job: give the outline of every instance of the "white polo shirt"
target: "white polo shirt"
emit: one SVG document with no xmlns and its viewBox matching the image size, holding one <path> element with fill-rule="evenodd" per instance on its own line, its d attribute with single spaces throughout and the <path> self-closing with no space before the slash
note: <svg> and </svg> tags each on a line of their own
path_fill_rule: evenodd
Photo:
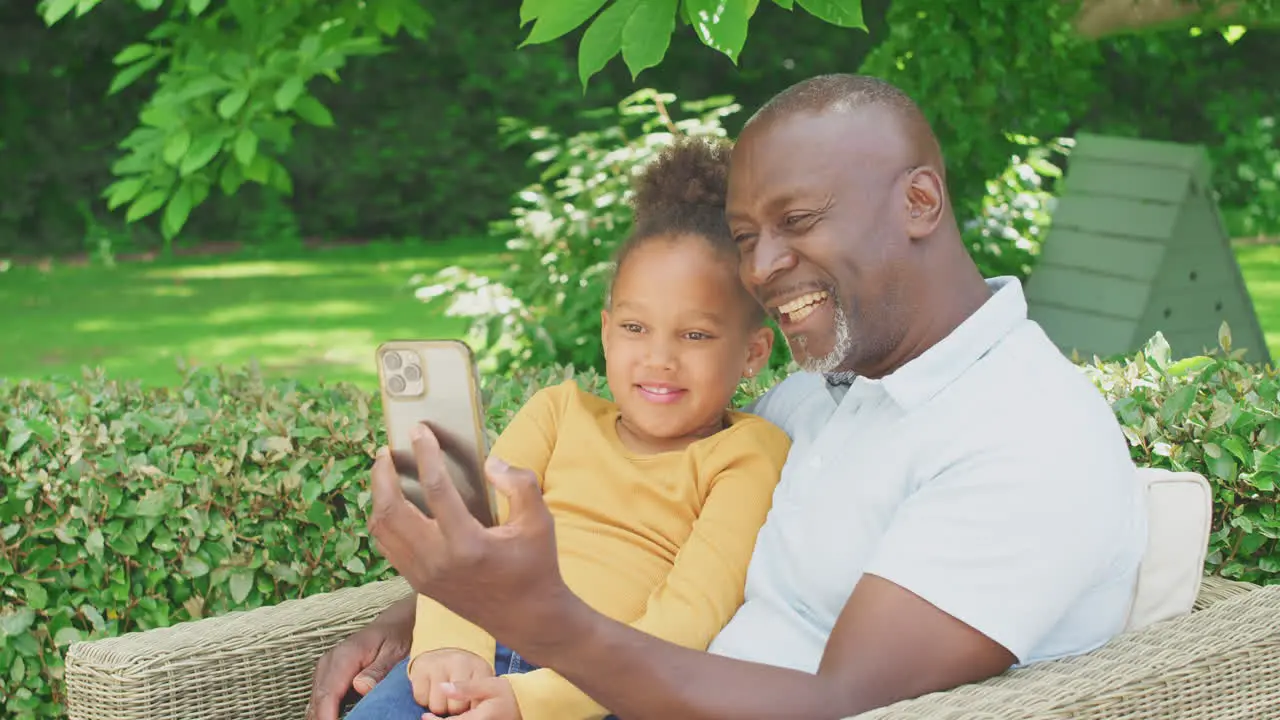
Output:
<svg viewBox="0 0 1280 720">
<path fill-rule="evenodd" d="M 713 653 L 815 673 L 836 620 L 863 573 L 875 574 L 904 587 L 1006 647 L 1023 664 L 1090 651 L 1119 633 L 1125 624 L 1146 539 L 1146 511 L 1127 446 L 1113 412 L 1099 392 L 1028 317 L 1021 285 L 1014 277 L 989 280 L 992 298 L 947 338 L 894 373 L 879 380 L 858 377 L 849 388 L 831 388 L 820 374 L 800 373 L 789 377 L 757 401 L 754 411 L 785 429 L 794 442 L 749 567 L 744 604 L 710 646 Z"/>
</svg>

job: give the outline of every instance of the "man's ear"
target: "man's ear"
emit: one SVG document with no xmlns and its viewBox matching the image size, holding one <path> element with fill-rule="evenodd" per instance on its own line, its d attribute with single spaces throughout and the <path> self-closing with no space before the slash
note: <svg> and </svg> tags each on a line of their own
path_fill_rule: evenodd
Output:
<svg viewBox="0 0 1280 720">
<path fill-rule="evenodd" d="M 762 325 L 754 330 L 749 337 L 747 361 L 743 372 L 750 377 L 760 372 L 767 364 L 771 354 L 775 337 L 773 328 L 767 325 Z"/>
<path fill-rule="evenodd" d="M 930 167 L 922 166 L 911 171 L 907 178 L 905 200 L 907 214 L 906 225 L 909 237 L 916 238 L 926 237 L 933 233 L 942 219 L 947 203 L 947 196 L 945 182 L 937 171 Z"/>
<path fill-rule="evenodd" d="M 608 338 L 609 316 L 607 309 L 601 309 L 601 335 L 602 351 L 607 355 Z"/>
</svg>

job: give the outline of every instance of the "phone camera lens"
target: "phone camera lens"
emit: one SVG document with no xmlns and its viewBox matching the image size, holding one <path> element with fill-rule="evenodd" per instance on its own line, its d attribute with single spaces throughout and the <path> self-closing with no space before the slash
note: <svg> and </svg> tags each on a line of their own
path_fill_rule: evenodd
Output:
<svg viewBox="0 0 1280 720">
<path fill-rule="evenodd" d="M 384 366 L 389 370 L 397 370 L 403 365 L 403 361 L 398 352 L 393 352 L 384 353 Z"/>
<path fill-rule="evenodd" d="M 406 388 L 406 381 L 401 376 L 393 376 L 388 381 L 388 385 L 391 390 L 396 393 L 403 392 Z"/>
<path fill-rule="evenodd" d="M 411 382 L 416 382 L 421 379 L 421 371 L 418 366 L 410 364 L 404 368 L 403 373 L 405 379 Z"/>
</svg>

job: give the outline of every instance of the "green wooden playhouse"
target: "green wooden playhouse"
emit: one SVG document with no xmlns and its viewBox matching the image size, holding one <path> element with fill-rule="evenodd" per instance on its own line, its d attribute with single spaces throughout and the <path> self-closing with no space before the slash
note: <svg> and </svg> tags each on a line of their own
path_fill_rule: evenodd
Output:
<svg viewBox="0 0 1280 720">
<path fill-rule="evenodd" d="M 1211 169 L 1206 151 L 1199 146 L 1085 134 L 1079 134 L 1041 255 L 1025 286 L 1030 315 L 1066 354 L 1078 353 L 1082 359 L 1135 353 L 1158 331 L 1164 334 L 1176 358 L 1190 356 L 1218 346 L 1218 331 L 1224 320 L 1230 326 L 1233 348 L 1245 349 L 1249 361 L 1270 362 L 1265 340 L 1211 192 Z"/>
</svg>

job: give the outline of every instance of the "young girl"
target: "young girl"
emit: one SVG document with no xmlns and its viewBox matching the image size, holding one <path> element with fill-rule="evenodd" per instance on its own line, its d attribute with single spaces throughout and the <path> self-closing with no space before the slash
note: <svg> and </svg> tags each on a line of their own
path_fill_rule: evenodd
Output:
<svg viewBox="0 0 1280 720">
<path fill-rule="evenodd" d="M 749 560 L 790 444 L 784 432 L 758 417 L 728 409 L 740 378 L 756 373 L 768 360 L 773 338 L 761 307 L 739 282 L 736 251 L 724 218 L 728 147 L 699 140 L 684 140 L 668 148 L 636 181 L 634 230 L 621 249 L 603 317 L 602 341 L 612 402 L 582 391 L 571 381 L 539 391 L 514 417 L 491 451 L 512 466 L 533 469 L 555 520 L 560 568 L 569 587 L 597 610 L 657 636 L 692 648 L 705 649 L 741 604 Z M 469 704 L 445 698 L 442 683 L 498 675 L 510 683 L 505 715 L 512 720 L 587 720 L 607 717 L 608 711 L 551 670 L 535 668 L 480 629 L 420 595 L 410 656 L 356 705 L 348 718 L 412 719 L 465 712 Z M 505 500 L 499 496 L 499 518 L 505 521 Z"/>
</svg>

